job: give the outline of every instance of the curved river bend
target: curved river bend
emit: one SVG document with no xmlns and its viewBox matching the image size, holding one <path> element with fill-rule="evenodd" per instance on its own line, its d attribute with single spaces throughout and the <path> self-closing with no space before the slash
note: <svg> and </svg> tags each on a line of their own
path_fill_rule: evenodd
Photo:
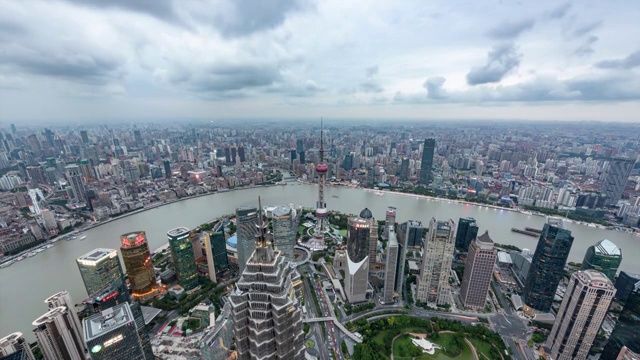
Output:
<svg viewBox="0 0 640 360">
<path fill-rule="evenodd" d="M 31 324 L 34 319 L 46 312 L 44 299 L 61 290 L 69 291 L 75 302 L 79 302 L 87 296 L 75 262 L 76 258 L 98 247 L 119 248 L 119 235 L 136 230 L 146 230 L 151 250 L 166 244 L 166 231 L 179 226 L 192 228 L 222 215 L 234 212 L 236 206 L 244 204 L 257 205 L 258 196 L 262 196 L 262 203 L 266 205 L 295 203 L 307 207 L 315 207 L 317 187 L 313 185 L 291 183 L 287 186 L 238 190 L 209 195 L 170 204 L 119 219 L 86 231 L 87 240 L 60 241 L 51 249 L 0 270 L 0 338 L 14 331 L 22 331 L 30 341 L 34 340 Z M 481 233 L 488 229 L 493 241 L 534 250 L 538 239 L 510 232 L 511 227 L 522 228 L 526 227 L 541 228 L 545 221 L 544 217 L 479 206 L 455 203 L 450 201 L 421 198 L 413 195 L 403 195 L 387 194 L 380 196 L 371 191 L 340 187 L 328 187 L 325 194 L 329 208 L 346 213 L 357 214 L 365 207 L 369 208 L 377 219 L 383 219 L 388 206 L 397 207 L 397 222 L 413 219 L 428 224 L 430 218 L 445 219 L 451 218 L 457 222 L 459 217 L 473 217 L 477 220 Z M 608 238 L 622 248 L 624 257 L 621 269 L 640 273 L 640 260 L 629 255 L 640 253 L 640 238 L 630 234 L 600 229 L 572 223 L 565 223 L 575 237 L 569 261 L 581 262 L 587 247 L 604 238 Z"/>
</svg>

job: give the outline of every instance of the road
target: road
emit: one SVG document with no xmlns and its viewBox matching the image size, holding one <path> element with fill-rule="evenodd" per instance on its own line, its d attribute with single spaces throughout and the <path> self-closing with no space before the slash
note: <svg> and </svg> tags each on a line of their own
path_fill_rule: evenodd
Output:
<svg viewBox="0 0 640 360">
<path fill-rule="evenodd" d="M 307 308 L 307 317 L 314 317 L 318 314 L 318 310 L 313 299 L 312 293 L 314 290 L 310 284 L 312 280 L 310 276 L 304 275 L 303 276 L 308 278 L 304 280 L 304 291 L 305 305 Z M 311 331 L 314 333 L 316 340 L 315 348 L 319 354 L 318 359 L 329 359 L 322 335 L 321 327 L 320 323 L 311 323 L 310 326 Z"/>
<path fill-rule="evenodd" d="M 498 332 L 503 338 L 507 346 L 512 349 L 512 355 L 515 360 L 521 360 L 528 359 L 528 354 L 524 353 L 522 349 L 515 343 L 522 339 L 526 340 L 529 333 L 527 328 L 524 324 L 522 319 L 517 316 L 513 309 L 509 306 L 510 302 L 504 295 L 500 289 L 500 285 L 494 282 L 493 288 L 496 289 L 495 295 L 506 308 L 499 310 L 496 315 L 489 317 L 489 321 L 494 331 Z"/>
</svg>

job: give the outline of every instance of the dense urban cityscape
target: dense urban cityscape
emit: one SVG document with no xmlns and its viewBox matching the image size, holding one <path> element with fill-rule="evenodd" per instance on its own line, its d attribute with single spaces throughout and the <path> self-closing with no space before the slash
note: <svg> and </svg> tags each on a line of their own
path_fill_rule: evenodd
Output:
<svg viewBox="0 0 640 360">
<path fill-rule="evenodd" d="M 640 73 L 640 48 L 636 37 L 640 3 L 625 1 L 476 1 L 196 0 L 22 0 L 0 2 L 0 360 L 640 360 Z"/>
<path fill-rule="evenodd" d="M 219 204 L 229 213 L 194 228 L 166 229 L 166 245 L 151 249 L 144 229 L 134 229 L 108 241 L 113 248 L 100 247 L 74 257 L 88 297 L 74 298 L 63 288 L 44 301 L 49 311 L 33 321 L 33 336 L 11 331 L 12 326 L 3 322 L 2 355 L 31 359 L 115 359 L 342 358 L 371 359 L 407 356 L 414 349 L 455 359 L 472 349 L 476 356 L 523 359 L 577 359 L 599 354 L 601 359 L 616 359 L 621 352 L 630 360 L 640 351 L 635 330 L 640 301 L 640 274 L 619 270 L 623 251 L 609 238 L 590 244 L 581 263 L 567 261 L 575 237 L 564 223 L 637 238 L 640 213 L 640 127 L 611 125 L 604 133 L 600 124 L 587 125 L 568 133 L 571 124 L 546 124 L 544 133 L 536 136 L 531 123 L 507 123 L 486 125 L 408 123 L 390 128 L 384 124 L 348 126 L 319 121 L 315 124 L 269 123 L 216 125 L 208 123 L 169 126 L 162 131 L 157 124 L 29 127 L 10 125 L 2 134 L 3 208 L 1 273 L 6 273 L 24 262 L 35 262 L 52 248 L 72 242 L 92 242 L 91 230 L 160 207 L 201 197 L 212 198 L 256 188 L 259 195 L 278 187 L 286 191 L 312 183 L 305 191 L 317 194 L 315 206 L 307 203 Z M 459 203 L 546 219 L 542 228 L 512 228 L 511 237 L 538 237 L 529 250 L 510 245 L 510 239 L 495 238 L 500 222 L 483 228 L 471 217 L 395 220 L 404 207 L 391 205 L 380 215 L 364 207 L 356 216 L 331 207 L 339 196 L 326 197 L 334 187 L 366 192 L 383 202 L 391 196 Z M 401 324 L 408 317 L 431 320 L 418 326 L 390 327 L 390 318 Z M 498 334 L 490 343 L 478 340 L 476 327 Z M 434 336 L 434 324 L 461 337 Z"/>
</svg>

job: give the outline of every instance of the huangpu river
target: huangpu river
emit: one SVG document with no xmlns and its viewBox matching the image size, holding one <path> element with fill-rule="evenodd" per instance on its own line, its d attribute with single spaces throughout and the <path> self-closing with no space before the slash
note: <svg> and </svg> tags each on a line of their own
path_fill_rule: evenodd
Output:
<svg viewBox="0 0 640 360">
<path fill-rule="evenodd" d="M 222 215 L 232 213 L 236 206 L 249 204 L 257 206 L 260 195 L 263 205 L 294 204 L 314 208 L 317 197 L 317 186 L 293 182 L 288 185 L 230 191 L 179 201 L 118 219 L 84 232 L 85 240 L 58 241 L 52 248 L 0 270 L 0 338 L 16 331 L 22 332 L 30 342 L 34 340 L 32 322 L 48 310 L 43 301 L 57 291 L 67 290 L 77 304 L 87 296 L 75 259 L 95 248 L 106 248 L 119 249 L 119 235 L 136 230 L 146 231 L 150 247 L 153 250 L 167 243 L 166 232 L 178 226 L 195 227 Z M 482 234 L 487 230 L 495 242 L 535 250 L 537 238 L 514 233 L 510 229 L 529 227 L 541 229 L 545 221 L 545 217 L 439 199 L 433 199 L 404 194 L 383 193 L 375 191 L 342 187 L 328 187 L 324 193 L 328 209 L 350 214 L 358 214 L 365 207 L 369 208 L 377 219 L 384 219 L 386 210 L 390 205 L 397 209 L 397 221 L 420 220 L 426 227 L 432 217 L 439 219 L 452 219 L 457 223 L 459 217 L 475 217 Z M 623 250 L 623 259 L 620 269 L 640 273 L 640 259 L 633 256 L 640 253 L 640 238 L 627 233 L 601 229 L 575 223 L 566 222 L 566 227 L 571 230 L 575 239 L 568 261 L 581 262 L 587 247 L 605 238 L 611 240 Z"/>
</svg>

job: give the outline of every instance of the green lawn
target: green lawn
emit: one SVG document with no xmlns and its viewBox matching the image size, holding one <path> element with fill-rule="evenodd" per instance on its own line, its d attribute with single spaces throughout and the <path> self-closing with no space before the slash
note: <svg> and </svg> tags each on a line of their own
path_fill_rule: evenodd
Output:
<svg viewBox="0 0 640 360">
<path fill-rule="evenodd" d="M 469 346 L 465 343 L 461 354 L 453 358 L 446 355 L 439 349 L 436 350 L 434 355 L 424 354 L 414 359 L 419 360 L 474 360 L 473 352 Z M 409 339 L 405 340 L 403 337 L 397 348 L 395 342 L 393 347 L 394 355 L 394 359 L 399 360 L 409 359 L 407 357 L 403 358 L 404 353 L 402 351 L 402 346 L 414 346 Z M 453 334 L 445 333 L 440 335 L 439 339 L 434 340 L 432 339 L 427 339 L 430 341 L 446 348 L 451 342 L 453 338 Z M 396 341 L 400 339 L 399 337 Z"/>
<path fill-rule="evenodd" d="M 341 236 L 346 236 L 347 230 L 345 229 L 343 230 L 339 230 L 340 237 Z"/>
<path fill-rule="evenodd" d="M 487 360 L 492 358 L 489 356 L 492 345 L 488 343 L 486 343 L 476 339 L 469 339 L 476 349 L 478 355 L 481 360 L 483 359 Z"/>
</svg>

